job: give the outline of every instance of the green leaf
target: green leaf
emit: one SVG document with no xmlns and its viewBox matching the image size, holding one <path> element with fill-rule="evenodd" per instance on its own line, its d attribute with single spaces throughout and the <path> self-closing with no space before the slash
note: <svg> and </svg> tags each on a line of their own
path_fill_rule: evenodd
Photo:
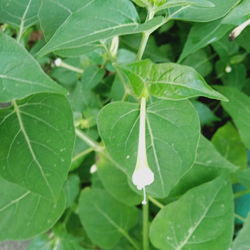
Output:
<svg viewBox="0 0 250 250">
<path fill-rule="evenodd" d="M 198 50 L 205 47 L 210 44 L 219 40 L 229 31 L 235 26 L 228 24 L 222 24 L 223 20 L 224 19 L 222 19 L 211 22 L 205 23 L 198 23 L 193 25 L 189 33 L 183 49 L 179 59 L 179 61 L 181 61 L 185 58 L 191 54 L 195 53 Z"/>
<path fill-rule="evenodd" d="M 7 36 L 0 32 L 0 40 L 1 44 L 0 53 L 0 102 L 7 102 L 16 99 L 20 99 L 28 96 L 32 94 L 44 92 L 57 93 L 65 94 L 66 91 L 49 78 L 42 70 L 40 66 L 28 52 L 20 45 L 13 39 Z"/>
<path fill-rule="evenodd" d="M 199 138 L 199 121 L 196 113 L 192 105 L 187 101 L 180 101 L 176 102 L 170 101 L 162 101 L 151 104 L 147 108 L 147 133 L 146 137 L 149 166 L 154 171 L 155 181 L 151 185 L 147 187 L 147 192 L 156 197 L 166 197 L 172 188 L 191 167 L 195 159 L 196 150 Z M 116 102 L 105 106 L 101 111 L 98 118 L 98 129 L 107 149 L 111 156 L 119 165 L 121 170 L 125 172 L 130 179 L 134 170 L 136 162 L 138 142 L 139 124 L 139 106 L 136 104 L 121 102 Z"/>
<path fill-rule="evenodd" d="M 244 145 L 241 141 L 241 139 L 238 132 L 233 126 L 231 123 L 227 123 L 227 124 L 217 130 L 212 139 L 212 142 L 220 153 L 231 162 L 237 166 L 241 167 L 242 168 L 246 168 L 247 166 L 247 151 Z"/>
<path fill-rule="evenodd" d="M 210 141 L 201 135 L 198 147 L 196 159 L 192 167 L 182 178 L 176 186 L 171 192 L 171 196 L 178 196 L 183 194 L 189 189 L 202 184 L 206 182 L 210 181 L 221 175 L 229 174 L 234 173 L 238 170 L 238 168 L 222 156 L 216 149 Z"/>
<path fill-rule="evenodd" d="M 230 248 L 233 250 L 248 250 L 250 245 L 250 240 L 249 236 L 250 232 L 250 214 L 249 214 L 246 220 L 242 229 L 241 229 L 233 243 L 232 247 Z"/>
<path fill-rule="evenodd" d="M 197 22 L 207 22 L 215 20 L 223 17 L 241 1 L 239 0 L 226 0 L 228 1 L 220 0 L 210 0 L 211 3 L 214 4 L 214 7 L 208 8 L 193 6 L 189 7 L 189 6 L 176 7 L 169 9 L 170 11 L 169 12 L 172 17 L 173 15 L 173 19 L 188 21 Z"/>
<path fill-rule="evenodd" d="M 215 249 L 226 250 L 229 248 L 233 234 L 233 197 L 230 183 L 222 178 L 218 178 L 214 180 L 197 187 L 189 191 L 185 194 L 177 201 L 170 204 L 163 208 L 157 215 L 153 221 L 150 230 L 150 238 L 155 247 L 164 250 L 179 250 L 184 249 L 201 250 L 208 250 Z"/>
<path fill-rule="evenodd" d="M 137 205 L 142 201 L 142 197 L 136 193 L 132 190 L 128 183 L 127 175 L 122 171 L 114 165 L 114 164 L 102 157 L 98 162 L 97 166 L 98 170 L 97 172 L 99 177 L 101 180 L 104 187 L 114 198 L 123 203 L 130 206 Z"/>
<path fill-rule="evenodd" d="M 0 235 L 0 240 L 17 240 L 26 239 L 32 237 L 36 235 L 44 232 L 51 228 L 60 217 L 64 211 L 65 203 L 64 197 L 62 194 L 56 203 L 54 203 L 46 199 L 23 188 L 12 183 L 8 182 L 0 177 L 0 227 L 1 228 Z"/>
<path fill-rule="evenodd" d="M 216 88 L 221 92 L 229 99 L 229 103 L 222 103 L 223 108 L 227 111 L 232 118 L 235 124 L 239 131 L 239 133 L 243 142 L 248 149 L 250 149 L 250 113 L 249 106 L 250 108 L 250 97 L 245 94 L 237 89 L 236 88 L 228 87 L 217 86 Z"/>
<path fill-rule="evenodd" d="M 41 4 L 41 0 L 10 0 L 12 1 L 6 0 L 1 0 L 0 3 L 0 22 L 3 23 L 7 23 L 16 26 L 21 28 L 19 29 L 25 29 L 38 21 L 37 16 L 39 8 Z"/>
<path fill-rule="evenodd" d="M 78 49 L 80 53 L 81 48 L 85 49 L 88 46 L 100 40 L 107 39 L 117 35 L 134 33 L 138 33 L 149 29 L 156 28 L 161 25 L 163 21 L 163 17 L 158 17 L 145 24 L 139 25 L 138 20 L 138 15 L 135 8 L 131 2 L 126 0 L 111 0 L 107 1 L 99 0 L 84 0 L 81 8 L 71 14 L 56 31 L 55 33 L 44 47 L 38 53 L 39 57 L 50 52 L 62 50 Z"/>
<path fill-rule="evenodd" d="M 181 100 L 186 99 L 192 97 L 200 96 L 204 96 L 209 98 L 223 100 L 227 100 L 222 95 L 211 88 L 205 81 L 200 74 L 190 67 L 172 63 L 155 64 L 148 60 L 144 60 L 137 62 L 119 67 L 123 73 L 127 78 L 129 86 L 131 87 L 133 91 L 136 96 L 141 96 L 145 89 L 146 88 L 150 94 L 157 97 L 162 99 L 173 100 Z"/>
<path fill-rule="evenodd" d="M 93 242 L 99 246 L 106 249 L 110 249 L 117 244 L 122 237 L 127 233 L 127 230 L 131 229 L 137 222 L 138 213 L 136 209 L 125 205 L 112 198 L 109 194 L 102 190 L 98 189 L 93 189 L 87 188 L 82 191 L 80 198 L 79 209 L 79 215 L 82 223 L 88 235 Z"/>
<path fill-rule="evenodd" d="M 20 185 L 35 193 L 40 194 L 48 198 L 52 198 L 56 200 L 61 192 L 65 180 L 71 163 L 71 158 L 74 140 L 74 130 L 71 111 L 67 100 L 64 96 L 53 94 L 37 94 L 17 102 L 13 102 L 12 106 L 6 109 L 0 109 L 0 135 L 1 139 L 0 150 L 0 175 L 9 181 Z"/>
</svg>

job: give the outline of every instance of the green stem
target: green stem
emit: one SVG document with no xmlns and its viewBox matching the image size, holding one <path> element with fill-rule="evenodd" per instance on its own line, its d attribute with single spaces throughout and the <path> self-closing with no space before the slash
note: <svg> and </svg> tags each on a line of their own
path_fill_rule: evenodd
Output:
<svg viewBox="0 0 250 250">
<path fill-rule="evenodd" d="M 137 55 L 137 59 L 138 61 L 141 60 L 147 45 L 148 40 L 150 35 L 154 30 L 150 30 L 142 33 L 142 37 L 139 48 Z M 154 9 L 150 8 L 148 10 L 148 14 L 145 22 L 149 21 L 150 20 L 154 17 L 155 12 Z"/>
<path fill-rule="evenodd" d="M 149 237 L 148 233 L 149 229 L 148 221 L 149 217 L 149 207 L 148 200 L 145 205 L 141 206 L 143 207 L 143 250 L 149 250 Z"/>
<path fill-rule="evenodd" d="M 245 189 L 247 190 L 243 190 L 235 193 L 234 196 L 235 199 L 240 198 L 240 197 L 245 195 L 249 193 L 250 193 L 250 189 Z"/>
<path fill-rule="evenodd" d="M 149 196 L 148 199 L 156 206 L 161 209 L 165 207 L 166 206 L 155 199 L 153 197 Z"/>
<path fill-rule="evenodd" d="M 82 157 L 95 150 L 91 147 L 92 148 L 89 148 L 79 153 L 73 157 L 72 162 L 74 162 L 81 158 Z"/>
<path fill-rule="evenodd" d="M 93 148 L 94 151 L 99 152 L 103 152 L 103 147 L 102 147 L 97 143 L 93 140 L 87 135 L 82 131 L 78 129 L 75 130 L 77 136 L 81 139 L 92 148 Z"/>
</svg>

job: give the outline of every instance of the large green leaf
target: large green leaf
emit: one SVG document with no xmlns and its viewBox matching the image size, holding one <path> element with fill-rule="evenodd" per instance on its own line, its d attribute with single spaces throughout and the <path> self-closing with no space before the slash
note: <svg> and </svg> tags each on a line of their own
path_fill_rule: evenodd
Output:
<svg viewBox="0 0 250 250">
<path fill-rule="evenodd" d="M 222 95 L 211 88 L 205 81 L 200 74 L 190 67 L 172 63 L 155 64 L 148 60 L 141 61 L 119 67 L 127 79 L 129 85 L 133 91 L 136 96 L 141 96 L 145 89 L 146 88 L 150 94 L 157 97 L 162 99 L 175 100 L 180 100 L 198 96 L 204 96 L 210 98 L 222 100 L 227 100 Z"/>
<path fill-rule="evenodd" d="M 5 240 L 19 240 L 29 238 L 46 231 L 53 226 L 62 214 L 64 210 L 65 204 L 64 196 L 62 194 L 56 203 L 54 203 L 46 199 L 23 188 L 12 183 L 8 182 L 0 177 L 0 229 L 0 241 Z"/>
<path fill-rule="evenodd" d="M 210 2 L 214 4 L 214 7 L 208 8 L 201 7 L 195 6 L 184 6 L 171 8 L 169 12 L 173 17 L 174 19 L 187 21 L 200 22 L 207 22 L 215 20 L 220 18 L 224 16 L 235 6 L 241 1 L 239 0 L 210 0 Z"/>
<path fill-rule="evenodd" d="M 231 162 L 237 166 L 241 167 L 242 168 L 246 168 L 247 166 L 247 151 L 244 145 L 241 141 L 241 139 L 238 132 L 233 126 L 231 123 L 227 123 L 227 124 L 217 130 L 212 139 L 212 142 L 220 153 Z"/>
<path fill-rule="evenodd" d="M 229 100 L 229 102 L 227 103 L 222 103 L 223 108 L 229 113 L 239 131 L 239 133 L 243 142 L 248 149 L 250 149 L 250 132 L 249 134 L 250 128 L 250 97 L 245 94 L 239 90 L 235 88 L 218 86 L 217 89 L 223 93 Z"/>
<path fill-rule="evenodd" d="M 158 17 L 147 23 L 140 25 L 138 22 L 138 15 L 135 8 L 131 2 L 126 0 L 84 0 L 81 8 L 71 14 L 56 31 L 55 33 L 44 47 L 40 51 L 38 55 L 43 55 L 55 51 L 74 49 L 78 49 L 80 53 L 81 48 L 85 49 L 94 42 L 112 37 L 118 35 L 133 33 L 136 33 L 159 26 L 163 22 L 163 18 Z"/>
<path fill-rule="evenodd" d="M 0 32 L 0 41 L 1 45 L 0 50 L 0 102 L 5 102 L 10 101 L 16 99 L 20 99 L 28 96 L 35 93 L 48 92 L 65 93 L 66 91 L 49 78 L 42 70 L 38 63 L 33 58 L 26 50 L 13 39 L 7 36 Z"/>
<path fill-rule="evenodd" d="M 38 21 L 37 16 L 39 8 L 41 4 L 41 0 L 11 0 L 1 0 L 0 3 L 0 22 L 6 23 L 22 28 L 20 29 L 24 29 Z"/>
<path fill-rule="evenodd" d="M 250 230 L 250 213 L 244 223 L 244 224 L 243 228 L 242 228 L 234 241 L 231 249 L 234 250 L 248 250 L 250 245 L 250 236 L 249 238 Z"/>
<path fill-rule="evenodd" d="M 166 197 L 172 188 L 191 167 L 195 159 L 196 150 L 199 138 L 199 122 L 197 114 L 195 110 L 189 101 L 180 101 L 176 102 L 170 101 L 161 101 L 149 105 L 147 109 L 147 130 L 146 134 L 147 150 L 149 165 L 154 173 L 155 179 L 154 183 L 147 187 L 147 191 L 152 195 L 156 197 Z M 139 106 L 136 104 L 121 102 L 117 102 L 108 105 L 103 108 L 99 115 L 98 122 L 99 131 L 107 149 L 113 159 L 119 164 L 121 169 L 131 178 L 133 172 L 135 167 L 136 161 L 138 143 L 139 123 Z"/>
<path fill-rule="evenodd" d="M 98 162 L 97 166 L 98 168 L 98 172 L 97 170 L 98 175 L 101 180 L 104 187 L 111 195 L 119 201 L 127 205 L 137 205 L 142 201 L 142 197 L 132 190 L 128 183 L 127 175 L 122 171 L 118 168 L 113 163 L 102 157 Z"/>
<path fill-rule="evenodd" d="M 232 173 L 235 173 L 238 169 L 238 168 L 222 156 L 216 149 L 210 141 L 205 138 L 206 137 L 201 136 L 198 147 L 196 159 L 192 167 L 182 178 L 179 182 L 174 188 L 171 193 L 171 196 L 176 196 L 180 195 L 184 193 L 189 189 L 202 184 L 203 183 L 210 181 L 221 175 Z"/>
<path fill-rule="evenodd" d="M 233 234 L 233 197 L 230 183 L 221 178 L 218 178 L 213 181 L 206 183 L 191 190 L 182 196 L 179 200 L 168 205 L 159 212 L 152 223 L 150 231 L 150 238 L 155 247 L 164 250 L 212 250 L 210 249 L 226 250 L 229 248 Z"/>
<path fill-rule="evenodd" d="M 50 198 L 57 199 L 62 190 L 63 184 L 66 178 L 71 162 L 71 157 L 74 140 L 74 130 L 71 109 L 65 96 L 53 94 L 37 94 L 17 102 L 13 102 L 12 106 L 6 109 L 0 109 L 0 135 L 1 139 L 0 150 L 0 174 L 7 180 L 20 185 L 34 192 Z"/>
<path fill-rule="evenodd" d="M 79 209 L 79 215 L 82 223 L 88 235 L 93 242 L 99 246 L 105 249 L 110 249 L 117 244 L 122 237 L 126 234 L 127 230 L 131 229 L 137 222 L 138 211 L 133 207 L 129 207 L 117 201 L 104 191 L 99 189 L 91 189 L 87 188 L 82 191 L 80 198 Z"/>
</svg>

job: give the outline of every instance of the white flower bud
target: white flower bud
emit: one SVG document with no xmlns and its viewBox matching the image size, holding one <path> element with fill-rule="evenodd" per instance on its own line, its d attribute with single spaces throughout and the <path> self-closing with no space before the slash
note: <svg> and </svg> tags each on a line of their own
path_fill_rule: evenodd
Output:
<svg viewBox="0 0 250 250">
<path fill-rule="evenodd" d="M 231 40 L 235 40 L 241 33 L 250 23 L 250 19 L 248 19 L 248 20 L 244 22 L 238 26 L 230 33 L 229 37 Z"/>
<path fill-rule="evenodd" d="M 140 117 L 139 136 L 138 149 L 136 166 L 132 176 L 132 180 L 133 184 L 137 187 L 138 191 L 143 189 L 144 195 L 144 199 L 142 203 L 142 204 L 146 204 L 146 194 L 145 187 L 153 183 L 154 179 L 154 174 L 148 165 L 146 147 L 146 131 L 145 127 L 146 119 L 146 101 L 145 97 L 141 97 Z"/>
</svg>

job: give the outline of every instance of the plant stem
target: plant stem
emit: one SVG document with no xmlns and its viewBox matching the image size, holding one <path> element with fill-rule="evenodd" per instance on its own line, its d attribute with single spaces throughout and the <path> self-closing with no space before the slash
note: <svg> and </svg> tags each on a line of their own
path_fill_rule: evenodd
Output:
<svg viewBox="0 0 250 250">
<path fill-rule="evenodd" d="M 143 54 L 147 45 L 148 40 L 150 35 L 153 31 L 154 30 L 148 30 L 150 31 L 146 31 L 142 33 L 142 37 L 139 48 L 137 55 L 137 59 L 138 61 L 142 59 Z M 154 13 L 154 9 L 150 8 L 148 10 L 148 14 L 146 20 L 146 22 L 150 20 L 154 17 L 155 11 Z"/>
<path fill-rule="evenodd" d="M 235 213 L 234 215 L 235 217 L 236 218 L 240 220 L 244 223 L 245 222 L 245 218 L 244 218 L 241 216 Z"/>
<path fill-rule="evenodd" d="M 240 198 L 240 197 L 245 195 L 249 193 L 250 193 L 250 189 L 245 189 L 247 190 L 243 190 L 235 193 L 234 196 L 235 199 Z"/>
<path fill-rule="evenodd" d="M 91 147 L 92 148 L 89 148 L 79 153 L 73 157 L 72 162 L 74 162 L 78 160 L 80 158 L 84 156 L 93 151 L 95 150 Z"/>
<path fill-rule="evenodd" d="M 155 205 L 159 208 L 161 209 L 165 207 L 166 206 L 155 199 L 153 197 L 149 196 L 148 199 Z"/>
<path fill-rule="evenodd" d="M 149 204 L 148 200 L 145 205 L 142 206 L 143 210 L 143 250 L 149 250 L 149 241 L 148 232 L 149 228 L 148 224 L 149 214 L 149 206 L 148 202 Z"/>
<path fill-rule="evenodd" d="M 88 136 L 82 131 L 78 129 L 75 130 L 77 136 L 80 138 L 87 144 L 92 148 L 93 148 L 94 151 L 99 152 L 103 152 L 103 148 L 97 143 Z"/>
</svg>

